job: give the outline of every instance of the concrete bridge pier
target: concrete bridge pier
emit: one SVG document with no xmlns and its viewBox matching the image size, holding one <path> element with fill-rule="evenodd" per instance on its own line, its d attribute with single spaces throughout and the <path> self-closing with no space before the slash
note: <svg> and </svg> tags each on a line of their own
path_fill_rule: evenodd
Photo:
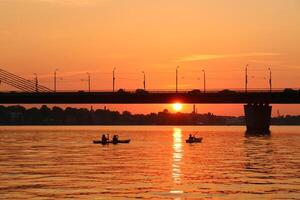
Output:
<svg viewBox="0 0 300 200">
<path fill-rule="evenodd" d="M 270 125 L 272 106 L 266 103 L 249 103 L 246 105 L 244 105 L 245 118 L 247 130 L 246 133 L 263 134 L 269 134 L 270 132 L 270 128 L 269 130 Z"/>
</svg>

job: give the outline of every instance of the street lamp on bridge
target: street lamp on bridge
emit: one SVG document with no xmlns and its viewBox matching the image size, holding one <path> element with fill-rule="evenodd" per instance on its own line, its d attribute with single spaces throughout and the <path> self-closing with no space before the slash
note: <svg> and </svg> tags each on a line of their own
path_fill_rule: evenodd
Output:
<svg viewBox="0 0 300 200">
<path fill-rule="evenodd" d="M 204 94 L 206 91 L 206 76 L 205 71 L 206 70 L 202 69 L 203 75 L 203 80 Z"/>
<path fill-rule="evenodd" d="M 36 73 L 34 73 L 35 79 L 35 89 L 37 93 L 38 91 L 38 77 Z"/>
<path fill-rule="evenodd" d="M 116 68 L 114 66 L 113 71 L 113 92 L 115 92 L 115 78 L 116 80 L 115 76 L 115 72 Z"/>
<path fill-rule="evenodd" d="M 268 68 L 269 74 L 269 89 L 271 93 L 272 90 L 272 72 L 270 68 Z"/>
<path fill-rule="evenodd" d="M 54 92 L 56 92 L 57 82 L 57 73 L 58 69 L 55 69 L 54 72 Z"/>
<path fill-rule="evenodd" d="M 245 68 L 245 92 L 247 93 L 248 77 L 248 63 Z"/>
<path fill-rule="evenodd" d="M 86 73 L 88 77 L 88 90 L 90 94 L 91 88 L 91 77 L 89 72 Z"/>
<path fill-rule="evenodd" d="M 146 89 L 146 76 L 144 71 L 142 71 L 143 75 L 143 87 L 145 91 Z"/>
</svg>

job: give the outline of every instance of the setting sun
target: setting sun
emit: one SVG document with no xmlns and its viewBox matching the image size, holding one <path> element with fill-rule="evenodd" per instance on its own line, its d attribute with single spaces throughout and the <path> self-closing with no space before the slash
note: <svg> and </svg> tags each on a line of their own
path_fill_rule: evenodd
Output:
<svg viewBox="0 0 300 200">
<path fill-rule="evenodd" d="M 175 103 L 172 105 L 173 109 L 173 110 L 178 111 L 182 110 L 183 106 L 181 103 Z"/>
</svg>

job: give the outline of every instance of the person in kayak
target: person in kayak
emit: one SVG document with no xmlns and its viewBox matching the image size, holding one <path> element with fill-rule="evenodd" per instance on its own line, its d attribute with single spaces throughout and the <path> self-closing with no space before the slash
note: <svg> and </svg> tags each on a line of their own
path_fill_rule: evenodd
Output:
<svg viewBox="0 0 300 200">
<path fill-rule="evenodd" d="M 112 141 L 114 142 L 112 143 L 117 143 L 118 141 L 118 135 L 114 135 Z"/>
<path fill-rule="evenodd" d="M 101 143 L 106 143 L 108 139 L 107 139 L 105 135 L 103 133 L 102 137 L 101 141 L 103 142 Z"/>
<path fill-rule="evenodd" d="M 193 140 L 194 138 L 190 133 L 189 138 L 189 140 Z"/>
</svg>

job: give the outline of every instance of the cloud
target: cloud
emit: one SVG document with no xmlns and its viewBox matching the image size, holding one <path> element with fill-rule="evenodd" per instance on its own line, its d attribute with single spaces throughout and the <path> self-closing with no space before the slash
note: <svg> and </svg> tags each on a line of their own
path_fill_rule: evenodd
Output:
<svg viewBox="0 0 300 200">
<path fill-rule="evenodd" d="M 63 5 L 74 6 L 84 6 L 92 4 L 96 2 L 95 0 L 30 0 L 34 2 L 47 3 L 51 3 Z"/>
<path fill-rule="evenodd" d="M 182 57 L 177 59 L 176 61 L 181 62 L 199 61 L 209 60 L 220 59 L 230 58 L 243 57 L 248 57 L 265 56 L 275 56 L 279 55 L 278 53 L 262 52 L 253 52 L 249 53 L 231 54 L 198 54 Z"/>
</svg>

